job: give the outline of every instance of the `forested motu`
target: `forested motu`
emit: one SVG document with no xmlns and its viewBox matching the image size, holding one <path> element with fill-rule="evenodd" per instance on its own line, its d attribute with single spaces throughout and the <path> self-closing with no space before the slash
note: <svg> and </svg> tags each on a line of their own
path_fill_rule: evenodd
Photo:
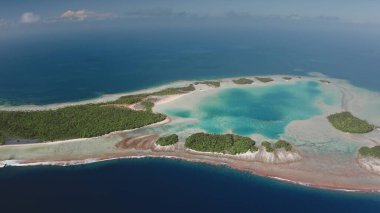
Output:
<svg viewBox="0 0 380 213">
<path fill-rule="evenodd" d="M 171 134 L 173 135 L 164 136 L 159 138 L 156 142 L 156 144 L 160 145 L 161 146 L 167 146 L 176 144 L 178 141 L 178 135 L 176 134 Z"/>
<path fill-rule="evenodd" d="M 373 131 L 375 127 L 364 120 L 362 120 L 354 116 L 349 112 L 343 112 L 339 113 L 336 113 L 329 116 L 328 115 L 328 119 L 333 126 L 337 129 L 344 132 L 353 133 L 367 133 Z"/>
<path fill-rule="evenodd" d="M 237 84 L 252 84 L 254 81 L 250 79 L 246 78 L 241 78 L 233 80 L 234 83 Z"/>
<path fill-rule="evenodd" d="M 258 147 L 254 145 L 257 143 L 250 138 L 233 134 L 217 134 L 199 133 L 195 133 L 186 138 L 185 147 L 194 150 L 204 152 L 214 152 L 228 154 L 236 154 L 245 153 L 249 151 L 254 152 L 258 151 Z M 277 140 L 273 145 L 267 141 L 262 141 L 261 146 L 265 148 L 266 152 L 274 152 L 275 150 L 282 149 L 289 152 L 293 149 L 292 145 L 288 142 L 284 140 Z"/>
<path fill-rule="evenodd" d="M 164 120 L 166 116 L 162 114 L 152 112 L 153 103 L 148 101 L 143 100 L 152 95 L 159 96 L 186 93 L 195 90 L 193 84 L 185 87 L 170 88 L 151 93 L 124 96 L 115 101 L 98 104 L 91 104 L 71 106 L 55 110 L 31 111 L 0 111 L 0 144 L 4 144 L 5 138 L 12 138 L 35 139 L 42 141 L 50 141 L 100 136 L 115 131 L 132 129 L 141 127 Z M 133 104 L 142 101 L 147 110 L 143 111 L 136 111 L 128 108 L 115 106 L 114 104 Z"/>
<path fill-rule="evenodd" d="M 232 134 L 215 134 L 199 133 L 195 133 L 187 138 L 185 142 L 185 147 L 191 149 L 198 151 L 207 152 L 215 152 L 229 154 L 235 154 L 244 153 L 248 151 L 254 152 L 258 150 L 255 146 L 255 141 L 250 138 Z"/>
<path fill-rule="evenodd" d="M 43 141 L 50 141 L 77 138 L 93 137 L 103 135 L 114 131 L 130 129 L 136 128 L 164 120 L 166 117 L 162 114 L 156 114 L 150 111 L 135 111 L 130 109 L 113 107 L 96 104 L 87 104 L 89 105 L 71 106 L 56 110 L 37 111 L 29 112 L 0 112 L 0 131 L 7 137 L 13 137 L 31 139 L 37 139 Z"/>
</svg>

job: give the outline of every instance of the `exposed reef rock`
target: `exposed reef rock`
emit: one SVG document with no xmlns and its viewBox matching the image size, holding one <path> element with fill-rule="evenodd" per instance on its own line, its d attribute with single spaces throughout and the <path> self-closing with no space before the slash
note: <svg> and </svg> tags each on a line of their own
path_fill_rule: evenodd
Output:
<svg viewBox="0 0 380 213">
<path fill-rule="evenodd" d="M 294 151 L 276 150 L 273 152 L 268 152 L 264 150 L 266 149 L 261 149 L 258 151 L 253 153 L 249 152 L 237 155 L 234 157 L 245 160 L 257 161 L 267 163 L 276 163 L 274 164 L 283 163 L 288 163 L 298 161 L 302 159 L 301 155 L 298 152 Z"/>
<path fill-rule="evenodd" d="M 282 149 L 276 150 L 273 152 L 268 152 L 263 148 L 262 148 L 258 150 L 260 151 L 253 152 L 249 151 L 245 153 L 235 155 L 219 153 L 201 152 L 189 149 L 185 149 L 190 153 L 195 154 L 212 155 L 231 158 L 248 161 L 252 161 L 268 163 L 277 164 L 285 163 L 289 163 L 301 160 L 302 158 L 300 154 L 296 151 L 286 151 Z"/>
<path fill-rule="evenodd" d="M 170 152 L 174 152 L 176 150 L 176 146 L 175 144 L 173 145 L 162 146 L 155 143 L 154 146 L 153 150 L 155 151 Z"/>
<path fill-rule="evenodd" d="M 358 162 L 361 167 L 367 170 L 372 173 L 379 175 L 380 175 L 380 159 L 372 157 L 363 157 L 359 156 L 358 158 Z"/>
</svg>

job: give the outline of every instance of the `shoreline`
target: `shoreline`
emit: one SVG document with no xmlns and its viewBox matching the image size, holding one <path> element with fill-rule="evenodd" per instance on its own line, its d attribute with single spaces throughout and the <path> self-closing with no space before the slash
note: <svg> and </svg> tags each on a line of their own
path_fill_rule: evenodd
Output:
<svg viewBox="0 0 380 213">
<path fill-rule="evenodd" d="M 136 155 L 134 156 L 114 157 L 108 158 L 90 159 L 67 161 L 51 161 L 33 162 L 29 162 L 23 163 L 16 160 L 10 160 L 6 162 L 0 160 L 0 168 L 11 167 L 18 167 L 41 166 L 58 166 L 60 167 L 77 166 L 105 162 L 109 161 L 124 160 L 142 159 L 146 158 L 159 159 L 179 160 L 191 163 L 198 163 L 205 164 L 213 166 L 225 166 L 231 169 L 236 170 L 240 172 L 246 172 L 252 175 L 268 178 L 293 184 L 300 186 L 313 188 L 316 189 L 330 190 L 334 191 L 355 192 L 380 193 L 380 188 L 356 187 L 343 187 L 328 185 L 322 183 L 318 184 L 289 179 L 284 177 L 268 175 L 261 173 L 246 170 L 237 168 L 226 163 L 220 162 L 210 162 L 202 160 L 192 159 L 184 158 L 186 157 L 175 156 L 159 155 L 161 156 L 153 155 Z"/>
<path fill-rule="evenodd" d="M 154 151 L 148 144 L 152 142 L 151 138 L 144 141 L 135 140 L 133 146 L 127 141 L 130 139 L 134 140 L 136 135 L 142 138 L 149 136 L 151 129 L 145 127 L 153 127 L 178 122 L 178 118 L 168 116 L 162 121 L 131 130 L 121 130 L 109 133 L 105 135 L 89 138 L 82 138 L 30 144 L 13 144 L 0 146 L 0 155 L 4 154 L 0 161 L 0 168 L 6 166 L 42 166 L 46 165 L 57 166 L 69 166 L 87 164 L 120 159 L 149 158 L 164 158 L 182 160 L 189 162 L 202 163 L 214 165 L 223 165 L 239 171 L 305 186 L 307 187 L 334 190 L 347 191 L 380 192 L 380 180 L 364 171 L 358 170 L 358 165 L 347 166 L 350 162 L 346 163 L 342 166 L 334 164 L 324 172 L 324 166 L 330 162 L 322 158 L 326 156 L 314 155 L 308 155 L 306 161 L 286 163 L 282 166 L 272 163 L 254 162 L 250 164 L 243 159 L 233 159 L 226 156 L 217 156 L 206 153 L 199 154 L 195 153 L 187 153 L 183 148 L 175 149 L 174 153 L 163 151 Z M 346 80 L 334 79 L 324 76 L 312 76 L 269 75 L 260 77 L 268 77 L 273 78 L 274 82 L 266 83 L 260 82 L 254 78 L 258 76 L 244 76 L 256 80 L 252 85 L 233 85 L 232 80 L 240 77 L 215 79 L 222 82 L 219 88 L 213 88 L 203 85 L 197 85 L 196 90 L 185 94 L 168 95 L 163 97 L 155 103 L 159 107 L 154 110 L 166 105 L 182 103 L 188 105 L 185 101 L 203 94 L 207 95 L 214 94 L 220 90 L 237 87 L 242 88 L 255 88 L 285 84 L 291 84 L 301 81 L 320 81 L 320 79 L 327 79 L 332 82 L 332 87 L 326 85 L 328 93 L 332 89 L 338 89 L 342 95 L 339 108 L 333 106 L 329 107 L 322 104 L 320 108 L 326 107 L 324 114 L 336 110 L 348 109 L 365 113 L 365 109 L 361 109 L 357 103 L 366 99 L 357 96 L 362 93 L 357 91 L 355 86 L 350 85 Z M 376 131 L 373 135 L 353 135 L 338 133 L 330 128 L 323 116 L 316 116 L 308 120 L 292 121 L 287 127 L 284 134 L 298 146 L 297 141 L 305 142 L 312 138 L 323 141 L 333 139 L 337 137 L 341 140 L 348 140 L 346 147 L 353 140 L 361 140 L 361 143 L 368 144 L 371 137 L 380 138 Z M 13 110 L 41 110 L 58 108 L 68 106 L 64 104 L 54 104 L 52 105 L 32 106 L 7 106 Z M 144 91 L 154 91 L 170 87 L 188 85 L 196 81 L 178 81 L 167 85 L 115 96 L 114 98 L 130 94 L 138 94 Z M 126 140 L 126 148 L 122 150 L 114 148 L 115 144 Z M 307 129 L 319 128 L 317 132 L 309 131 L 303 132 L 302 128 Z M 84 104 L 83 102 L 74 102 L 65 104 L 76 105 Z M 90 100 L 104 102 L 102 98 Z M 341 160 L 336 158 L 330 156 L 330 160 Z M 290 81 L 282 77 L 293 77 Z M 141 149 L 139 141 L 146 148 Z M 316 171 L 309 171 L 309 166 Z M 344 168 L 350 170 L 345 173 Z M 340 161 L 333 162 L 339 165 Z M 317 162 L 313 164 L 310 159 Z M 355 90 L 350 91 L 351 87 Z M 30 107 L 34 109 L 26 109 Z"/>
<path fill-rule="evenodd" d="M 290 82 L 295 80 L 308 79 L 319 80 L 322 78 L 327 78 L 332 80 L 347 81 L 342 79 L 337 79 L 326 76 L 320 76 L 310 73 L 310 75 L 298 76 L 300 75 L 283 75 L 279 74 L 269 75 L 264 75 L 242 76 L 222 78 L 211 79 L 197 80 L 179 80 L 167 83 L 157 86 L 150 87 L 145 89 L 141 89 L 127 92 L 116 93 L 112 94 L 105 94 L 98 97 L 93 98 L 84 100 L 64 102 L 60 103 L 55 103 L 38 105 L 34 104 L 14 105 L 0 105 L 0 110 L 7 111 L 28 111 L 49 110 L 53 110 L 70 106 L 75 106 L 79 105 L 92 104 L 104 103 L 105 102 L 114 101 L 123 96 L 134 95 L 138 94 L 156 92 L 160 90 L 169 88 L 174 87 L 179 87 L 186 86 L 189 84 L 194 84 L 195 82 L 211 80 L 224 82 L 227 81 L 232 81 L 233 79 L 244 78 L 250 78 L 254 79 L 254 83 L 250 85 L 270 85 L 277 82 L 276 81 L 265 83 L 259 81 L 254 77 L 262 77 L 277 78 L 281 79 L 285 82 Z M 288 80 L 282 79 L 284 77 L 291 77 L 293 80 Z M 243 87 L 246 85 L 236 85 Z"/>
</svg>

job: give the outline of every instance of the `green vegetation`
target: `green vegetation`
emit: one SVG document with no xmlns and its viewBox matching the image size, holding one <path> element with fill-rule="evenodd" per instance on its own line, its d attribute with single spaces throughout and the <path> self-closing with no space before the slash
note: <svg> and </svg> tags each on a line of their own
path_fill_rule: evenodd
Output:
<svg viewBox="0 0 380 213">
<path fill-rule="evenodd" d="M 275 81 L 271 78 L 267 77 L 254 77 L 259 81 L 265 83 L 267 83 L 273 81 Z"/>
<path fill-rule="evenodd" d="M 150 93 L 144 93 L 140 94 L 123 96 L 118 99 L 114 101 L 105 103 L 106 104 L 134 104 L 142 101 L 149 96 L 153 95 L 158 96 L 170 95 L 186 93 L 192 91 L 196 90 L 195 89 L 194 85 L 190 84 L 190 85 L 185 87 L 169 88 L 161 90 L 156 92 Z"/>
<path fill-rule="evenodd" d="M 202 84 L 209 85 L 207 86 L 216 87 L 214 88 L 220 87 L 220 81 L 203 81 L 199 82 L 195 82 L 195 85 Z"/>
<path fill-rule="evenodd" d="M 287 151 L 291 151 L 292 149 L 292 145 L 288 142 L 284 140 L 278 140 L 278 141 L 274 143 L 274 147 L 275 149 L 279 149 L 283 148 Z"/>
<path fill-rule="evenodd" d="M 293 78 L 289 77 L 283 77 L 284 80 L 291 80 Z"/>
<path fill-rule="evenodd" d="M 199 133 L 195 133 L 187 138 L 185 143 L 185 147 L 191 149 L 198 151 L 205 152 L 215 152 L 229 154 L 235 154 L 244 153 L 248 151 L 253 151 L 251 152 L 257 151 L 257 147 L 255 147 L 255 141 L 248 137 L 244 137 L 236 135 L 230 134 L 215 134 Z"/>
<path fill-rule="evenodd" d="M 327 80 L 322 79 L 322 80 L 319 81 L 322 83 L 330 84 L 331 82 Z"/>
<path fill-rule="evenodd" d="M 105 104 L 134 104 L 141 101 L 150 95 L 145 93 L 144 94 L 140 94 L 134 95 L 123 96 L 116 100 L 117 101 L 108 102 Z"/>
<path fill-rule="evenodd" d="M 5 143 L 5 137 L 0 131 L 0 145 L 6 144 Z"/>
<path fill-rule="evenodd" d="M 146 100 L 149 96 L 154 95 L 158 96 L 165 95 L 169 95 L 186 93 L 195 90 L 194 84 L 185 87 L 169 88 L 155 92 L 124 96 L 114 101 L 98 104 L 90 104 L 66 107 L 56 110 L 34 111 L 15 111 L 11 112 L 5 111 L 0 111 L 0 132 L 3 132 L 0 136 L 0 144 L 4 142 L 4 135 L 11 137 L 15 137 L 29 139 L 35 139 L 43 141 L 49 141 L 100 136 L 115 131 L 137 128 L 164 120 L 166 116 L 162 114 L 158 114 L 151 112 L 154 105 L 152 101 Z M 137 103 L 141 101 L 141 105 L 147 110 L 138 111 L 123 107 L 119 107 L 116 105 L 128 105 Z"/>
<path fill-rule="evenodd" d="M 274 148 L 273 148 L 271 143 L 267 141 L 263 141 L 261 144 L 264 148 L 265 146 L 266 151 L 269 152 L 274 152 Z"/>
<path fill-rule="evenodd" d="M 359 150 L 359 154 L 364 157 L 371 157 L 380 158 L 380 146 L 376 146 L 371 148 L 367 147 L 361 147 Z"/>
<path fill-rule="evenodd" d="M 171 88 L 163 89 L 163 90 L 151 93 L 150 95 L 162 96 L 167 95 L 171 95 L 187 93 L 195 90 L 195 88 L 193 84 L 188 85 L 190 86 L 183 87 Z"/>
<path fill-rule="evenodd" d="M 150 101 L 144 100 L 146 101 L 142 101 L 141 104 L 145 109 L 145 110 L 150 111 L 152 111 L 153 106 L 154 108 L 154 103 L 151 101 Z"/>
<path fill-rule="evenodd" d="M 241 79 L 236 79 L 232 81 L 236 84 L 252 84 L 254 81 L 250 79 L 244 78 L 239 78 Z"/>
<path fill-rule="evenodd" d="M 249 150 L 249 151 L 254 152 L 258 151 L 258 147 L 254 146 L 252 146 Z"/>
<path fill-rule="evenodd" d="M 166 146 L 176 144 L 178 141 L 178 135 L 174 134 L 166 136 L 163 137 L 161 137 L 156 141 L 156 145 L 157 144 L 161 146 Z"/>
<path fill-rule="evenodd" d="M 367 133 L 373 131 L 375 127 L 364 120 L 362 120 L 354 116 L 349 112 L 343 112 L 339 113 L 333 114 L 327 117 L 330 122 L 335 128 L 344 132 L 353 133 Z"/>
<path fill-rule="evenodd" d="M 17 137 L 29 139 L 37 139 L 43 141 L 58 140 L 89 137 L 93 137 L 103 135 L 115 131 L 137 128 L 164 120 L 166 116 L 162 114 L 156 114 L 149 111 L 137 111 L 125 108 L 121 108 L 109 106 L 105 106 L 101 104 L 89 104 L 67 107 L 55 110 L 37 111 L 15 111 L 11 112 L 5 111 L 0 111 L 0 132 L 10 137 Z"/>
</svg>

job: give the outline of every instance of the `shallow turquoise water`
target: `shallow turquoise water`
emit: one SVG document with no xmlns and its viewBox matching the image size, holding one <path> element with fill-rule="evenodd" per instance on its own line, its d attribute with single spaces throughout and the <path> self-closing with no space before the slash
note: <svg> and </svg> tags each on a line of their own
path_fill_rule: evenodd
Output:
<svg viewBox="0 0 380 213">
<path fill-rule="evenodd" d="M 231 132 L 242 135 L 248 135 L 258 133 L 270 138 L 277 138 L 283 133 L 286 126 L 293 120 L 305 120 L 317 115 L 321 114 L 321 110 L 314 104 L 317 98 L 329 102 L 325 104 L 331 104 L 331 98 L 322 92 L 319 83 L 312 81 L 300 82 L 293 84 L 283 84 L 264 87 L 242 88 L 236 88 L 226 89 L 215 95 L 209 96 L 203 99 L 197 107 L 192 111 L 179 108 L 169 109 L 164 113 L 174 116 L 186 118 L 195 118 L 200 120 L 196 126 L 210 133 L 220 133 Z"/>
</svg>

